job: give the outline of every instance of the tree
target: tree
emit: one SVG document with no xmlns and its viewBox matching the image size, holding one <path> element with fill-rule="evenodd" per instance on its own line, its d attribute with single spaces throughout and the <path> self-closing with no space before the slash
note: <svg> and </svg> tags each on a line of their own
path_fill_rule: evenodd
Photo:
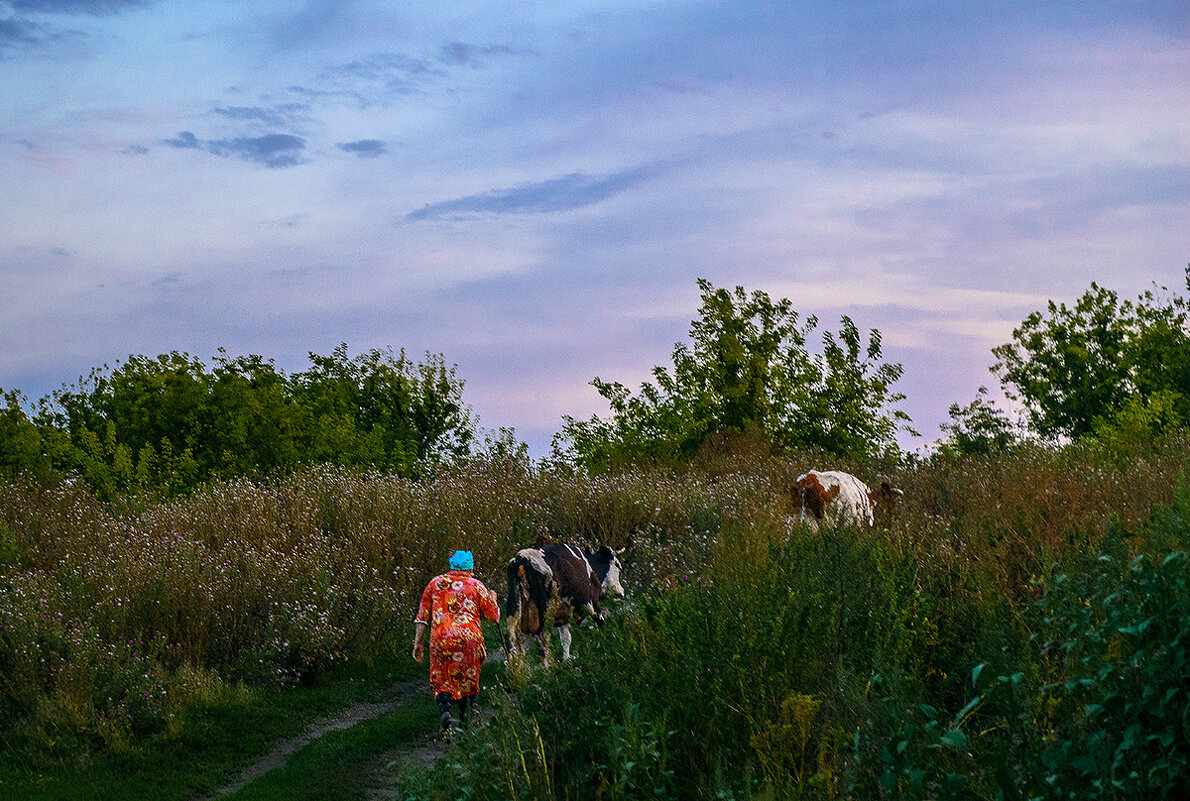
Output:
<svg viewBox="0 0 1190 801">
<path fill-rule="evenodd" d="M 210 479 L 288 473 L 300 465 L 321 462 L 372 467 L 409 476 L 424 462 L 467 452 L 474 437 L 474 424 L 462 398 L 463 383 L 441 357 L 430 355 L 419 365 L 389 350 L 374 350 L 350 360 L 343 344 L 328 357 L 310 353 L 311 368 L 290 378 L 258 355 L 230 358 L 221 348 L 212 368 L 185 353 L 173 352 L 152 358 L 134 355 L 111 371 L 107 366 L 42 400 L 35 424 L 22 417 L 17 398 L 1 398 L 9 407 L 0 407 L 0 446 L 11 440 L 14 459 L 29 462 L 30 436 L 29 425 L 38 436 L 37 451 L 58 473 L 82 476 L 102 499 L 141 489 L 173 494 L 190 489 Z M 0 476 L 12 473 L 5 461 L 0 461 Z"/>
<path fill-rule="evenodd" d="M 1120 301 L 1116 293 L 1094 283 L 1072 308 L 1049 301 L 1046 314 L 1032 312 L 1013 333 L 1013 340 L 992 350 L 998 361 L 993 367 L 1009 397 L 1022 402 L 1031 428 L 1044 438 L 1052 440 L 1091 435 L 1100 427 L 1126 408 L 1135 416 L 1130 399 L 1146 406 L 1159 397 L 1164 417 L 1169 406 L 1183 425 L 1190 423 L 1190 333 L 1186 298 L 1170 296 L 1164 288 L 1142 294 L 1136 302 Z M 1190 289 L 1190 268 L 1186 283 Z"/>
<path fill-rule="evenodd" d="M 353 359 L 348 358 L 346 344 L 340 344 L 329 357 L 310 353 L 311 368 L 292 377 L 295 395 L 307 415 L 307 450 L 320 461 L 373 466 L 409 476 L 419 462 L 466 454 L 475 436 L 475 424 L 462 396 L 464 384 L 454 367 L 447 367 L 442 356 L 427 353 L 425 362 L 414 364 L 403 351 L 373 349 Z"/>
<path fill-rule="evenodd" d="M 25 411 L 26 400 L 23 394 L 16 390 L 6 391 L 0 389 L 0 480 L 11 481 L 22 475 L 43 479 L 49 472 L 51 465 L 43 447 L 40 431 Z"/>
<path fill-rule="evenodd" d="M 950 406 L 948 412 L 951 422 L 940 426 L 943 432 L 949 435 L 940 445 L 940 452 L 944 454 L 969 455 L 984 455 L 1002 452 L 1013 446 L 1017 441 L 1016 427 L 1006 414 L 987 398 L 988 388 L 981 385 L 975 399 L 965 407 L 955 403 Z"/>
<path fill-rule="evenodd" d="M 212 464 L 204 418 L 209 402 L 209 376 L 202 362 L 184 353 L 175 351 L 152 358 L 134 355 L 114 369 L 93 369 L 88 377 L 41 400 L 37 420 L 59 473 L 81 475 L 103 499 L 142 488 L 171 491 L 191 488 L 198 480 L 210 477 Z"/>
<path fill-rule="evenodd" d="M 303 461 L 300 441 L 303 423 L 300 406 L 295 399 L 291 382 L 272 363 L 256 355 L 229 358 L 224 350 L 220 348 L 207 384 L 208 397 L 202 418 L 203 450 L 212 475 L 231 477 L 261 473 L 284 472 L 292 469 Z"/>
<path fill-rule="evenodd" d="M 598 472 L 637 459 L 669 463 L 690 457 L 713 433 L 759 431 L 777 450 L 816 445 L 839 454 L 871 455 L 896 449 L 895 434 L 910 420 L 903 412 L 889 408 L 904 398 L 890 387 L 903 374 L 900 364 L 883 363 L 880 332 L 870 331 L 866 345 L 853 320 L 843 316 L 840 334 L 822 333 L 822 353 L 812 354 L 806 344 L 819 323 L 816 317 L 801 318 L 787 298 L 774 302 L 764 291 L 726 290 L 700 278 L 701 314 L 690 326 L 691 344 L 675 343 L 672 369 L 653 367 L 654 382 L 645 382 L 635 397 L 624 385 L 595 378 L 591 383 L 610 404 L 611 418 L 580 421 L 565 416 L 562 433 L 555 437 L 554 450 Z"/>
</svg>

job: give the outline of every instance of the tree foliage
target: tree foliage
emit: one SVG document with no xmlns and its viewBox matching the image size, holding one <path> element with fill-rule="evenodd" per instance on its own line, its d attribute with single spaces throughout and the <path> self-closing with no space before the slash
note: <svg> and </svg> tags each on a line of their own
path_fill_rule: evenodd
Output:
<svg viewBox="0 0 1190 801">
<path fill-rule="evenodd" d="M 998 361 L 993 368 L 1010 397 L 1023 403 L 1030 427 L 1045 439 L 1075 438 L 1111 428 L 1121 413 L 1129 414 L 1128 425 L 1137 422 L 1139 409 L 1151 409 L 1150 419 L 1158 426 L 1190 424 L 1190 319 L 1187 299 L 1160 288 L 1143 293 L 1136 301 L 1121 300 L 1116 292 L 1095 284 L 1071 307 L 1050 301 L 1045 314 L 1033 312 L 1013 332 L 1013 340 L 992 350 Z M 1190 268 L 1186 283 L 1190 289 Z"/>
<path fill-rule="evenodd" d="M 880 331 L 870 330 L 866 340 L 850 317 L 842 316 L 840 333 L 821 332 L 821 353 L 809 350 L 810 338 L 819 323 L 813 315 L 803 320 L 787 298 L 775 301 L 764 291 L 726 290 L 700 278 L 701 308 L 690 329 L 690 344 L 678 343 L 673 347 L 673 368 L 653 367 L 653 382 L 645 382 L 636 396 L 622 384 L 596 378 L 591 382 L 610 405 L 611 417 L 579 421 L 566 416 L 561 434 L 555 438 L 555 448 L 595 471 L 638 460 L 672 463 L 688 457 L 713 435 L 728 432 L 760 432 L 778 451 L 798 447 L 819 447 L 838 454 L 868 456 L 896 449 L 895 434 L 909 423 L 908 415 L 891 407 L 905 397 L 891 388 L 904 372 L 900 364 L 884 363 Z"/>
<path fill-rule="evenodd" d="M 327 356 L 310 353 L 310 369 L 288 376 L 258 355 L 231 358 L 221 349 L 210 365 L 179 351 L 152 357 L 133 355 L 113 369 L 104 367 L 41 400 L 32 419 L 25 411 L 24 398 L 13 391 L 0 398 L 0 477 L 11 478 L 20 473 L 72 475 L 85 479 L 102 498 L 140 489 L 169 494 L 189 489 L 208 479 L 288 473 L 303 465 L 319 462 L 370 467 L 407 476 L 427 461 L 467 453 L 476 432 L 469 408 L 462 400 L 463 383 L 438 354 L 414 364 L 403 351 L 373 350 L 350 359 L 344 344 Z"/>
<path fill-rule="evenodd" d="M 40 432 L 24 410 L 27 404 L 23 394 L 16 390 L 4 391 L 0 388 L 0 480 L 11 481 L 22 473 L 31 473 L 38 476 L 44 476 L 49 470 L 49 462 L 43 453 Z"/>
<path fill-rule="evenodd" d="M 986 455 L 1003 452 L 1019 441 L 1017 427 L 1001 409 L 988 399 L 988 387 L 980 386 L 975 399 L 968 405 L 951 404 L 948 411 L 950 422 L 940 426 L 946 437 L 940 445 L 939 453 L 946 455 Z"/>
</svg>

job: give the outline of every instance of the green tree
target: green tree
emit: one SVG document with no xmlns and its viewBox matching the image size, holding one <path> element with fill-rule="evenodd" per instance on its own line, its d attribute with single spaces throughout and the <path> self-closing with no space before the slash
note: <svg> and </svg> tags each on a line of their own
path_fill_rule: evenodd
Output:
<svg viewBox="0 0 1190 801">
<path fill-rule="evenodd" d="M 303 419 L 290 382 L 271 362 L 254 355 L 231 358 L 220 348 L 208 382 L 208 397 L 202 423 L 202 446 L 207 462 L 207 470 L 215 475 L 232 476 L 289 471 L 303 461 L 300 442 Z"/>
<path fill-rule="evenodd" d="M 1072 308 L 1049 301 L 1046 314 L 1032 312 L 1013 333 L 1013 340 L 992 350 L 998 361 L 993 367 L 1009 396 L 1022 402 L 1031 428 L 1044 438 L 1052 440 L 1094 434 L 1096 427 L 1110 422 L 1125 408 L 1135 419 L 1136 409 L 1127 403 L 1134 399 L 1145 406 L 1160 398 L 1162 416 L 1171 407 L 1182 424 L 1190 423 L 1190 339 L 1186 298 L 1169 295 L 1166 290 L 1145 292 L 1135 301 L 1121 301 L 1116 293 L 1094 283 Z M 1186 281 L 1190 288 L 1190 269 Z"/>
<path fill-rule="evenodd" d="M 1132 377 L 1136 395 L 1148 405 L 1156 398 L 1169 404 L 1169 411 L 1184 424 L 1190 423 L 1190 300 L 1182 296 L 1172 294 L 1163 287 L 1143 293 L 1135 306 L 1134 336 L 1130 343 L 1129 360 L 1133 368 Z M 1190 291 L 1190 266 L 1186 271 L 1186 286 Z"/>
<path fill-rule="evenodd" d="M 553 450 L 599 472 L 636 459 L 669 463 L 689 457 L 714 433 L 758 431 L 778 450 L 815 445 L 838 454 L 871 455 L 896 449 L 895 434 L 910 421 L 906 414 L 890 407 L 905 397 L 890 388 L 903 372 L 900 364 L 884 363 L 880 334 L 875 329 L 864 339 L 854 321 L 844 316 L 840 333 L 822 332 L 822 353 L 810 353 L 808 339 L 819 323 L 813 315 L 803 321 L 788 299 L 774 301 L 763 291 L 726 290 L 700 278 L 701 314 L 690 326 L 691 344 L 678 343 L 673 347 L 673 368 L 653 367 L 654 382 L 645 382 L 636 396 L 621 383 L 596 378 L 591 382 L 610 405 L 611 417 L 579 421 L 567 416 Z"/>
<path fill-rule="evenodd" d="M 961 406 L 957 403 L 951 404 L 948 411 L 951 422 L 939 427 L 948 435 L 940 445 L 939 452 L 948 455 L 986 455 L 1005 451 L 1018 441 L 1017 428 L 1007 415 L 988 399 L 988 388 L 982 385 L 978 390 L 977 396 L 968 406 Z"/>
<path fill-rule="evenodd" d="M 397 354 L 390 349 L 373 349 L 353 359 L 348 358 L 346 344 L 341 344 L 329 357 L 310 353 L 311 368 L 292 377 L 295 396 L 307 414 L 307 450 L 321 461 L 374 466 L 409 476 L 419 462 L 467 454 L 475 437 L 475 426 L 470 409 L 462 400 L 464 382 L 457 377 L 457 367 L 447 367 L 442 356 L 427 353 L 425 361 L 417 365 L 407 358 L 403 349 Z"/>
<path fill-rule="evenodd" d="M 201 418 L 208 394 L 206 369 L 202 362 L 186 354 L 175 351 L 154 358 L 133 355 L 113 370 L 97 368 L 75 385 L 58 389 L 42 407 L 38 421 L 67 430 L 77 442 L 84 428 L 101 440 L 108 440 L 110 427 L 114 427 L 116 440 L 136 452 L 146 445 L 155 445 L 165 438 L 171 440 L 175 446 L 201 448 Z"/>
<path fill-rule="evenodd" d="M 16 398 L 0 409 L 0 436 L 23 445 L 11 448 L 14 460 L 29 461 L 29 424 L 39 436 L 38 453 L 61 474 L 79 475 L 91 484 L 102 499 L 141 489 L 174 494 L 212 479 L 288 472 L 300 465 L 323 461 L 376 468 L 409 475 L 425 461 L 466 453 L 474 437 L 474 424 L 462 398 L 463 383 L 438 355 L 418 364 L 389 350 L 374 350 L 350 360 L 343 344 L 328 357 L 310 353 L 311 369 L 289 377 L 257 355 L 230 358 L 221 348 L 210 369 L 201 361 L 177 351 L 152 358 L 134 355 L 111 371 L 107 366 L 42 400 L 35 422 L 23 425 Z"/>
<path fill-rule="evenodd" d="M 43 479 L 48 475 L 51 465 L 48 457 L 45 453 L 40 432 L 25 410 L 27 404 L 25 396 L 17 390 L 4 391 L 0 388 L 0 480 L 11 481 L 22 475 L 37 479 Z"/>
</svg>

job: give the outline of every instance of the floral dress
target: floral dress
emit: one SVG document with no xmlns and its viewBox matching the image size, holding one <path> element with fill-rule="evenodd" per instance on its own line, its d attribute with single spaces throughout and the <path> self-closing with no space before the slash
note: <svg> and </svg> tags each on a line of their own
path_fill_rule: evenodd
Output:
<svg viewBox="0 0 1190 801">
<path fill-rule="evenodd" d="M 433 693 L 449 692 L 454 699 L 478 693 L 480 668 L 487 653 L 480 625 L 481 617 L 494 621 L 499 620 L 499 611 L 495 594 L 467 570 L 452 570 L 431 580 L 423 592 L 415 623 L 429 624 L 430 682 Z"/>
</svg>

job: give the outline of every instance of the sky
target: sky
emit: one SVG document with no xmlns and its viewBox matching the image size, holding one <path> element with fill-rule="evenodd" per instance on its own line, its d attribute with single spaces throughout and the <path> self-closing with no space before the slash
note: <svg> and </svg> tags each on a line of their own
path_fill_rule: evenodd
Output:
<svg viewBox="0 0 1190 801">
<path fill-rule="evenodd" d="M 1183 272 L 1190 259 L 1190 4 L 1182 0 L 1012 0 L 980 4 L 902 0 L 572 0 L 562 3 L 451 0 L 0 0 L 0 387 L 37 399 L 132 354 L 261 355 L 289 374 L 345 342 L 352 356 L 378 347 L 442 355 L 466 383 L 464 393 L 484 429 L 510 427 L 541 456 L 566 415 L 583 419 L 608 410 L 590 383 L 594 376 L 636 387 L 685 340 L 700 303 L 697 279 L 766 292 L 837 332 L 842 314 L 883 335 L 886 360 L 903 364 L 901 407 L 922 436 L 901 438 L 910 451 L 935 439 L 952 403 L 969 403 L 983 384 L 998 392 L 991 351 L 1047 300 L 1071 303 L 1096 282 L 1131 298 L 1155 284 L 1185 291 Z"/>
</svg>

